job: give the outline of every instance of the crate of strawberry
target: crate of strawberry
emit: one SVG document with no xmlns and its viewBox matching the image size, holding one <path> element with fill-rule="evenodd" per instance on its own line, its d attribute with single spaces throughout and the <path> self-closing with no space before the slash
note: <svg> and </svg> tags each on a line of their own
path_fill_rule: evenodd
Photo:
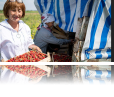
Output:
<svg viewBox="0 0 114 97">
<path fill-rule="evenodd" d="M 9 69 L 9 70 L 23 75 L 30 78 L 31 79 L 36 79 L 40 77 L 44 76 L 48 74 L 48 72 L 40 68 L 33 65 L 5 65 L 5 68 Z"/>
<path fill-rule="evenodd" d="M 53 76 L 58 75 L 64 74 L 68 74 L 72 73 L 72 70 L 71 65 L 58 65 L 57 67 L 53 66 L 53 68 L 52 72 L 53 70 L 52 74 Z"/>
<path fill-rule="evenodd" d="M 72 57 L 66 54 L 53 54 L 52 56 L 53 62 L 71 62 L 72 61 Z"/>
<path fill-rule="evenodd" d="M 28 52 L 18 56 L 11 58 L 5 62 L 49 62 L 50 60 L 50 58 L 47 54 L 38 52 L 34 50 L 32 50 Z"/>
</svg>

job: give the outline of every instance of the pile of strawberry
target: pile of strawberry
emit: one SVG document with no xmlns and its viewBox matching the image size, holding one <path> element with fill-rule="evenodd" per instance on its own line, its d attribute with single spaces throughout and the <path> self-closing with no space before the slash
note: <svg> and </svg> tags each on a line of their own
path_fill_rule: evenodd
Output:
<svg viewBox="0 0 114 97">
<path fill-rule="evenodd" d="M 33 65 L 6 65 L 6 69 L 7 68 L 10 70 L 23 75 L 28 77 L 32 79 L 42 76 L 46 75 L 47 73 L 47 72 Z"/>
<path fill-rule="evenodd" d="M 47 55 L 43 53 L 38 52 L 33 50 L 32 50 L 28 52 L 18 56 L 10 59 L 6 61 L 9 62 L 37 62 L 47 57 Z"/>
<path fill-rule="evenodd" d="M 53 74 L 68 74 L 72 72 L 71 65 L 58 65 L 58 68 L 54 68 L 54 70 Z"/>
<path fill-rule="evenodd" d="M 54 62 L 71 62 L 72 61 L 72 57 L 67 55 L 62 54 L 60 55 L 55 54 L 54 56 L 53 54 Z"/>
</svg>

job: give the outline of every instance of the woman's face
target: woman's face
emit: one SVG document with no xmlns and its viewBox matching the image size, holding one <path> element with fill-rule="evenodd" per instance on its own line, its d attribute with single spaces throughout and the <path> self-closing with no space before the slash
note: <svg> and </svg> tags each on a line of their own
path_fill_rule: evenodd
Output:
<svg viewBox="0 0 114 97">
<path fill-rule="evenodd" d="M 14 22 L 18 22 L 21 18 L 23 14 L 22 9 L 20 8 L 16 8 L 14 9 L 10 9 L 8 13 L 9 17 L 8 20 Z"/>
<path fill-rule="evenodd" d="M 54 26 L 54 20 L 53 22 L 46 23 L 50 29 L 51 28 Z"/>
</svg>

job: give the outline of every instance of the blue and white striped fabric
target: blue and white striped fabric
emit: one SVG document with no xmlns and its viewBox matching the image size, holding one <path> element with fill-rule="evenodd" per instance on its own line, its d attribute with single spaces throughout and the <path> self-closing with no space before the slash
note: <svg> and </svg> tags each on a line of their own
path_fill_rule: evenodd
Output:
<svg viewBox="0 0 114 97">
<path fill-rule="evenodd" d="M 82 61 L 88 59 L 99 59 L 104 58 L 106 59 L 111 58 L 111 0 L 95 0 L 93 5 L 91 14 L 89 22 L 86 36 L 84 45 L 82 51 L 81 55 L 81 59 Z"/>
<path fill-rule="evenodd" d="M 59 26 L 61 28 L 64 30 L 71 32 L 76 32 L 76 27 L 78 18 L 81 17 L 86 16 L 90 16 L 91 11 L 93 2 L 95 0 L 34 0 L 34 3 L 39 13 L 41 14 L 45 12 L 47 12 L 53 14 L 55 18 L 55 21 Z"/>
<path fill-rule="evenodd" d="M 83 83 L 98 84 L 96 83 L 101 84 L 110 84 L 111 82 L 111 71 L 109 71 L 103 70 L 105 71 L 97 70 L 89 70 L 81 69 L 81 74 Z"/>
</svg>

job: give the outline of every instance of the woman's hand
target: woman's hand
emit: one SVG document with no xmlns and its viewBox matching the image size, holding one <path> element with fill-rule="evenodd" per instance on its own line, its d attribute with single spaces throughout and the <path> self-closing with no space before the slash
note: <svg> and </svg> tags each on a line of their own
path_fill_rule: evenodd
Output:
<svg viewBox="0 0 114 97">
<path fill-rule="evenodd" d="M 42 51 L 37 45 L 36 50 L 42 53 Z"/>
<path fill-rule="evenodd" d="M 75 42 L 75 40 L 73 39 L 71 39 L 69 44 L 74 44 Z"/>
<path fill-rule="evenodd" d="M 37 50 L 37 51 L 42 53 L 42 50 L 37 46 L 33 44 L 29 46 L 30 49 L 34 49 Z"/>
<path fill-rule="evenodd" d="M 39 79 L 32 81 L 34 80 L 29 81 L 30 84 L 33 85 L 37 84 L 39 82 L 41 82 L 39 81 L 43 78 L 41 77 L 37 78 Z"/>
</svg>

